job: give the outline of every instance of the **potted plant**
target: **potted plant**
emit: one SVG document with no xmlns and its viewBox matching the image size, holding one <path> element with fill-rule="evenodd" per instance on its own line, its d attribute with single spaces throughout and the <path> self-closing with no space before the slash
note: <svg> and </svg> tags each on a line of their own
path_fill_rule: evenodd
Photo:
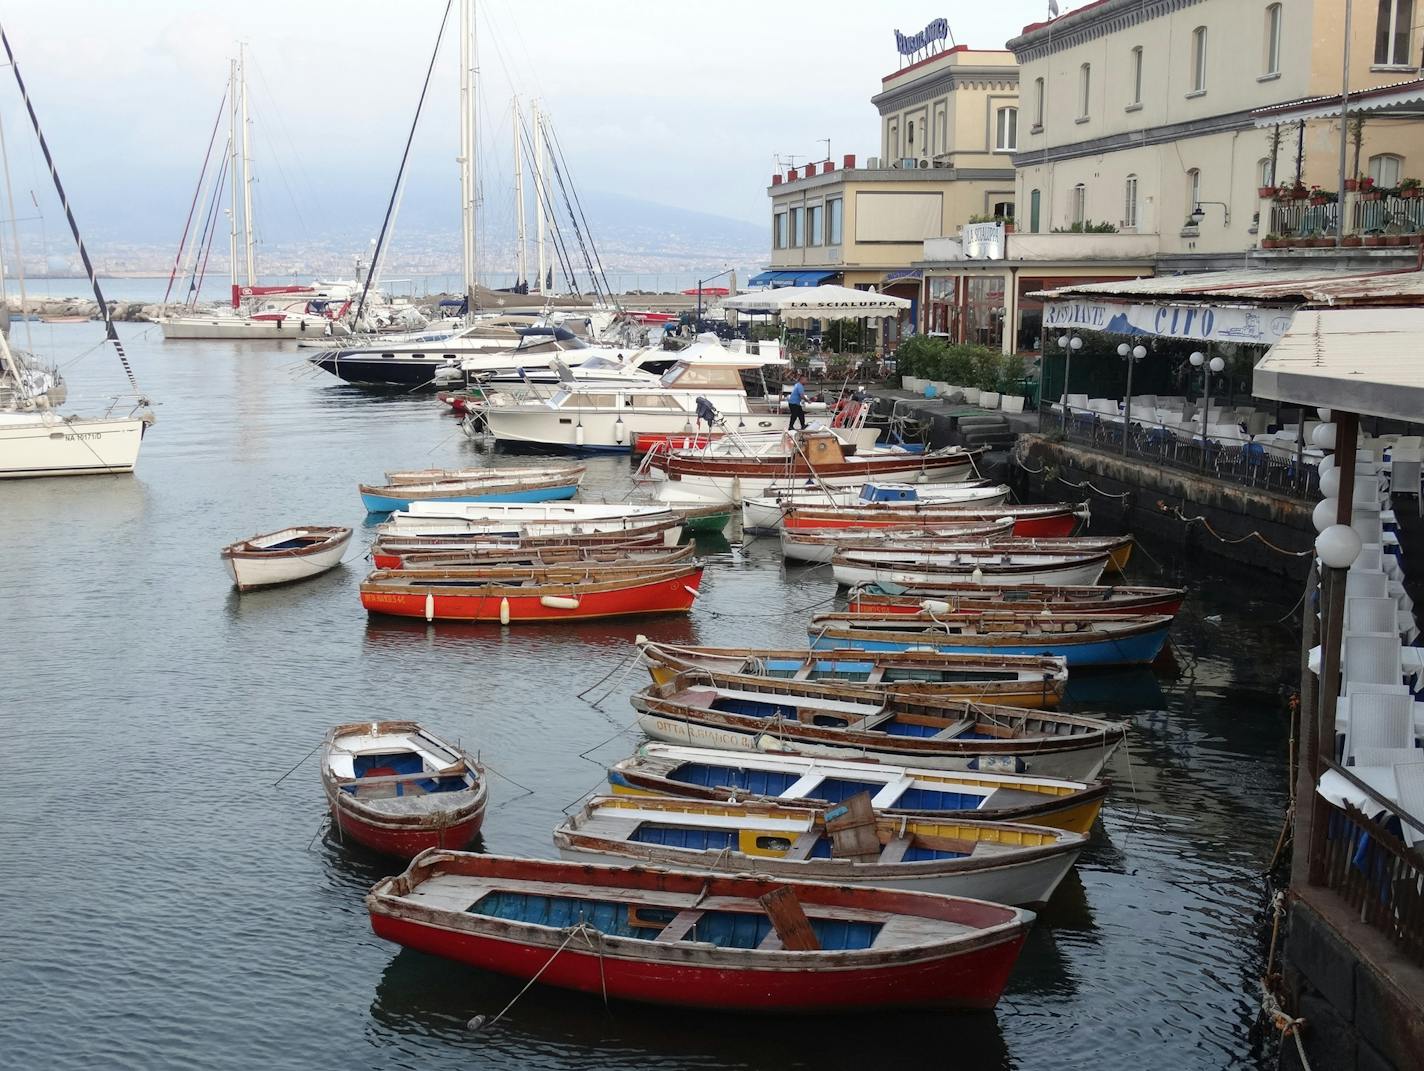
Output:
<svg viewBox="0 0 1424 1071">
<path fill-rule="evenodd" d="M 1358 190 L 1361 201 L 1378 201 L 1382 197 L 1381 192 L 1376 186 L 1373 177 L 1365 175 L 1358 178 Z"/>
<path fill-rule="evenodd" d="M 1391 247 L 1402 247 L 1409 244 L 1408 235 L 1401 233 L 1387 233 L 1384 237 L 1386 246 Z"/>
<path fill-rule="evenodd" d="M 1261 240 L 1261 247 L 1264 249 L 1276 249 L 1281 247 L 1285 244 L 1280 235 L 1274 233 L 1270 233 Z"/>
<path fill-rule="evenodd" d="M 1002 222 L 1005 234 L 1010 234 L 1015 232 L 1015 221 L 1014 217 L 1003 217 Z"/>
<path fill-rule="evenodd" d="M 1402 180 L 1399 187 L 1399 196 L 1408 199 L 1418 198 L 1421 184 L 1418 178 L 1409 177 Z"/>
<path fill-rule="evenodd" d="M 1000 367 L 1000 378 L 999 382 L 1002 392 L 1000 399 L 1000 407 L 1004 412 L 1015 413 L 1023 413 L 1025 398 L 1023 394 L 1025 373 L 1023 358 L 1015 353 L 1003 358 Z"/>
<path fill-rule="evenodd" d="M 1273 185 L 1263 185 L 1258 188 L 1258 197 L 1262 199 L 1274 199 L 1279 192 L 1279 188 Z"/>
<path fill-rule="evenodd" d="M 1319 185 L 1311 185 L 1309 192 L 1309 203 L 1313 206 L 1322 206 L 1328 203 L 1329 195 L 1327 191 L 1323 191 Z"/>
<path fill-rule="evenodd" d="M 1360 247 L 1362 244 L 1362 236 L 1358 234 L 1351 234 L 1343 237 L 1341 244 L 1346 247 Z"/>
<path fill-rule="evenodd" d="M 1290 189 L 1289 197 L 1293 200 L 1306 200 L 1310 195 L 1310 190 L 1305 186 L 1303 182 L 1298 179 Z"/>
<path fill-rule="evenodd" d="M 1379 231 L 1371 231 L 1366 233 L 1362 237 L 1362 245 L 1367 248 L 1377 248 L 1384 245 L 1383 236 Z"/>
</svg>

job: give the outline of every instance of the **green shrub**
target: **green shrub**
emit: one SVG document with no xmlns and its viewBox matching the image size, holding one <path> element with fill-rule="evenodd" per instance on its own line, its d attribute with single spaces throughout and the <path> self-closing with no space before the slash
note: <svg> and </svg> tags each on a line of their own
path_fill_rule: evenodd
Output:
<svg viewBox="0 0 1424 1071">
<path fill-rule="evenodd" d="M 1025 365 L 1022 356 L 1015 353 L 1002 358 L 1000 366 L 999 387 L 1000 392 L 1012 394 L 1020 391 L 1025 375 Z"/>
<path fill-rule="evenodd" d="M 974 347 L 962 345 L 948 347 L 942 365 L 940 379 L 953 386 L 967 387 L 973 385 L 975 374 Z"/>
<path fill-rule="evenodd" d="M 925 335 L 914 335 L 902 341 L 895 352 L 897 370 L 901 375 L 929 379 L 939 379 L 939 368 L 947 347 L 943 340 Z"/>
</svg>

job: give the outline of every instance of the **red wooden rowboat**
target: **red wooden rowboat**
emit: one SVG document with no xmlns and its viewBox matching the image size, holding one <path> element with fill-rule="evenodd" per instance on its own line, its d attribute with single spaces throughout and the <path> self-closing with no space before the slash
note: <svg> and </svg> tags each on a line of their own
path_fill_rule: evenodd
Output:
<svg viewBox="0 0 1424 1071">
<path fill-rule="evenodd" d="M 440 851 L 424 854 L 402 875 L 381 880 L 366 898 L 375 934 L 395 943 L 498 973 L 610 998 L 716 1010 L 803 1013 L 899 1007 L 991 1008 L 998 1003 L 1034 916 L 1019 909 L 964 898 L 780 879 L 729 876 L 636 866 L 616 867 Z"/>
<path fill-rule="evenodd" d="M 1002 518 L 1013 518 L 1014 524 L 1012 534 L 1017 537 L 1065 537 L 1071 535 L 1087 512 L 1086 504 L 1057 503 L 991 507 L 985 508 L 935 506 L 928 503 L 925 509 L 871 505 L 831 509 L 792 508 L 782 520 L 782 530 L 845 528 L 919 528 L 930 529 L 958 524 L 975 524 L 990 523 Z"/>
<path fill-rule="evenodd" d="M 516 621 L 557 621 L 689 611 L 701 585 L 702 564 L 697 562 L 664 566 L 576 564 L 553 566 L 506 566 L 373 572 L 360 586 L 361 602 L 368 612 L 436 620 L 487 621 L 507 624 Z"/>
<path fill-rule="evenodd" d="M 420 570 L 502 565 L 548 566 L 573 563 L 665 565 L 683 561 L 695 555 L 696 549 L 692 544 L 675 547 L 636 545 L 589 546 L 576 544 L 559 546 L 512 546 L 495 544 L 472 549 L 437 552 L 409 552 L 398 555 L 374 554 L 376 568 L 387 570 L 416 569 Z"/>
<path fill-rule="evenodd" d="M 408 859 L 430 848 L 463 848 L 474 838 L 483 823 L 487 794 L 483 768 L 470 754 L 408 721 L 348 723 L 330 730 L 320 752 L 322 779 L 331 814 L 342 838 L 348 837 L 378 852 Z"/>
<path fill-rule="evenodd" d="M 872 585 L 852 590 L 849 596 L 849 611 L 870 614 L 915 614 L 927 609 L 937 614 L 987 610 L 1011 610 L 1036 613 L 1045 611 L 1090 614 L 1177 615 L 1184 600 L 1185 590 L 1174 588 L 1102 586 L 1015 586 L 960 584 L 934 585 Z"/>
</svg>

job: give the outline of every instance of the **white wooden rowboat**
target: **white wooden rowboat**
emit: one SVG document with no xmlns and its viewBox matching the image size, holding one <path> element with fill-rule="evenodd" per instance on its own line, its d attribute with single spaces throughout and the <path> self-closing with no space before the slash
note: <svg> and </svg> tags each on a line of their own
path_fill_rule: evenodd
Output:
<svg viewBox="0 0 1424 1071">
<path fill-rule="evenodd" d="M 340 564 L 352 536 L 352 529 L 348 527 L 303 526 L 253 536 L 222 548 L 221 556 L 236 587 L 241 591 L 296 582 L 324 573 Z"/>
</svg>

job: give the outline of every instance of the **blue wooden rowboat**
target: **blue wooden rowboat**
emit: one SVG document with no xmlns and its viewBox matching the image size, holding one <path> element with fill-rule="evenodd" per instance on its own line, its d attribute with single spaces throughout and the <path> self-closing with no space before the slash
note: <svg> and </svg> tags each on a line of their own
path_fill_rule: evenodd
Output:
<svg viewBox="0 0 1424 1071">
<path fill-rule="evenodd" d="M 472 470 L 450 475 L 434 474 L 435 478 L 423 481 L 392 478 L 387 485 L 358 485 L 362 500 L 369 513 L 385 513 L 409 509 L 413 502 L 484 503 L 533 503 L 569 499 L 576 494 L 585 469 L 581 464 L 534 468 Z"/>
<path fill-rule="evenodd" d="M 903 651 L 916 650 L 974 654 L 1053 655 L 1065 658 L 1070 669 L 1148 664 L 1156 658 L 1165 643 L 1172 618 L 1166 615 L 1140 616 L 1100 614 L 1007 614 L 998 612 L 938 615 L 926 613 L 881 615 L 848 613 L 817 615 L 808 628 L 812 649 L 825 650 L 853 647 L 869 651 Z"/>
</svg>

